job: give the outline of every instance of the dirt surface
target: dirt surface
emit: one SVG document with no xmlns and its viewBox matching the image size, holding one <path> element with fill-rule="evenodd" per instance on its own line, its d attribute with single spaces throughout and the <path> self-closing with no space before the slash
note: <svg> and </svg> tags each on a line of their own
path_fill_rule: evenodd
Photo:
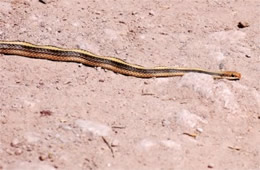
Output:
<svg viewBox="0 0 260 170">
<path fill-rule="evenodd" d="M 80 64 L 31 59 L 12 55 L 0 55 L 0 169 L 8 170 L 27 169 L 62 169 L 66 170 L 77 169 L 187 169 L 237 169 L 256 170 L 260 169 L 260 34 L 260 0 L 151 0 L 147 1 L 131 0 L 102 0 L 0 0 L 0 39 L 25 41 L 43 45 L 52 45 L 69 48 L 81 48 L 101 55 L 118 57 L 129 62 L 150 67 L 155 66 L 195 67 L 210 70 L 234 70 L 241 73 L 242 77 L 240 81 L 213 80 L 211 76 L 200 74 L 188 74 L 183 77 L 144 79 L 124 76 L 104 69 L 87 67 Z"/>
</svg>

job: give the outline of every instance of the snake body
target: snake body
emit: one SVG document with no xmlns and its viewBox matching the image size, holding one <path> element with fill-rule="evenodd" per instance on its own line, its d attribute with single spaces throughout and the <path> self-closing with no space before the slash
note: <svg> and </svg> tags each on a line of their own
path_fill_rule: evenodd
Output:
<svg viewBox="0 0 260 170">
<path fill-rule="evenodd" d="M 157 67 L 149 68 L 133 64 L 128 63 L 123 60 L 113 57 L 108 57 L 94 54 L 88 51 L 83 50 L 79 49 L 66 49 L 53 46 L 45 46 L 32 44 L 27 42 L 13 41 L 0 41 L 0 54 L 16 55 L 23 56 L 31 58 L 46 59 L 56 61 L 74 62 L 81 63 L 88 66 L 99 67 L 106 69 L 111 70 L 117 73 L 141 78 L 164 77 L 182 76 L 187 73 L 193 72 L 194 73 L 201 73 L 211 75 L 215 78 L 219 79 L 223 78 L 231 80 L 238 80 L 241 78 L 241 74 L 237 72 L 233 71 L 220 71 L 216 72 L 195 68 L 186 68 L 164 67 Z"/>
</svg>

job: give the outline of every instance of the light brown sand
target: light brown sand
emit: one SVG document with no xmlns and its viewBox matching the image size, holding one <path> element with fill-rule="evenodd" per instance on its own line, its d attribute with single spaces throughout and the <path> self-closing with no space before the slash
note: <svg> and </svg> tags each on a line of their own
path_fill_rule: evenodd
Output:
<svg viewBox="0 0 260 170">
<path fill-rule="evenodd" d="M 179 170 L 187 169 L 260 169 L 260 45 L 260 1 L 256 0 L 153 0 L 147 1 L 127 0 L 44 0 L 45 4 L 36 0 L 0 0 L 0 39 L 27 41 L 32 43 L 72 48 L 82 48 L 98 54 L 117 57 L 132 63 L 148 66 L 165 66 L 196 67 L 212 70 L 235 70 L 242 73 L 242 79 L 238 81 L 214 80 L 209 76 L 197 74 L 189 74 L 183 77 L 159 79 L 141 79 L 120 75 L 106 70 L 87 67 L 74 63 L 53 62 L 44 60 L 37 60 L 15 56 L 0 55 L 0 169 L 51 169 L 55 168 L 64 170 L 79 169 L 171 169 Z M 238 22 L 248 23 L 249 27 L 238 28 Z"/>
</svg>

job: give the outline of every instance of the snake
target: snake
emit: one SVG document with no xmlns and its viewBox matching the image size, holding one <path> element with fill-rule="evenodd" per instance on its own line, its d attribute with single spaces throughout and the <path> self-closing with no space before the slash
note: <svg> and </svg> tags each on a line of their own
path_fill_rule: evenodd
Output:
<svg viewBox="0 0 260 170">
<path fill-rule="evenodd" d="M 21 41 L 0 41 L 0 54 L 11 55 L 16 55 L 25 57 L 41 59 L 45 59 L 54 61 L 73 62 L 80 63 L 87 66 L 94 67 L 100 67 L 104 69 L 110 70 L 116 73 L 119 73 L 128 76 L 132 76 L 140 78 L 148 78 L 167 77 L 182 76 L 187 73 L 200 73 L 210 75 L 215 79 L 219 79 L 238 80 L 241 78 L 241 74 L 235 71 L 210 71 L 197 68 L 168 67 L 146 67 L 135 64 L 129 63 L 119 58 L 99 55 L 93 53 L 85 50 L 79 49 L 72 49 L 62 48 L 54 46 L 44 45 L 38 45 L 27 42 Z"/>
</svg>

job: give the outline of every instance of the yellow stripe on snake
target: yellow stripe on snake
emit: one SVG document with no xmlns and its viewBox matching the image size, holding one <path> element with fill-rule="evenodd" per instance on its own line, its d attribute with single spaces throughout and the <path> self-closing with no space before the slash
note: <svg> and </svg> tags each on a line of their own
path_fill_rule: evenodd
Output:
<svg viewBox="0 0 260 170">
<path fill-rule="evenodd" d="M 123 74 L 128 76 L 132 76 L 142 78 L 165 77 L 182 76 L 187 73 L 193 72 L 194 73 L 201 73 L 211 75 L 216 79 L 220 79 L 224 78 L 230 80 L 238 80 L 241 78 L 241 74 L 237 72 L 233 71 L 220 71 L 216 72 L 195 68 L 186 68 L 164 67 L 158 67 L 148 68 L 141 66 L 133 64 L 128 63 L 120 59 L 113 57 L 109 57 L 97 55 L 93 53 L 84 50 L 78 49 L 65 49 L 52 46 L 47 46 L 35 45 L 27 42 L 13 41 L 0 41 L 0 54 L 16 55 L 23 56 L 31 58 L 46 59 L 56 61 L 74 62 L 81 63 L 88 66 L 99 67 L 106 69 L 111 70 L 117 73 Z"/>
</svg>

